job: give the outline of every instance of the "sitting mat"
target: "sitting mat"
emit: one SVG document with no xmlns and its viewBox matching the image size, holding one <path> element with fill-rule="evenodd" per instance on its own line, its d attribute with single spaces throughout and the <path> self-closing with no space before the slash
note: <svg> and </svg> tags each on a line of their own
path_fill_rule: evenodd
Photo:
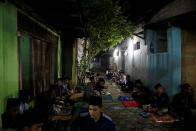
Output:
<svg viewBox="0 0 196 131">
<path fill-rule="evenodd" d="M 122 104 L 126 107 L 138 107 L 140 105 L 135 101 L 122 101 Z"/>
<path fill-rule="evenodd" d="M 109 100 L 113 101 L 113 97 L 110 95 L 102 95 L 102 99 L 105 100 Z"/>
<path fill-rule="evenodd" d="M 117 85 L 112 85 L 112 87 L 117 87 Z"/>
<path fill-rule="evenodd" d="M 173 116 L 169 114 L 162 115 L 158 115 L 154 113 L 150 113 L 151 118 L 155 121 L 158 122 L 172 122 L 179 121 L 179 119 L 178 119 Z"/>
</svg>

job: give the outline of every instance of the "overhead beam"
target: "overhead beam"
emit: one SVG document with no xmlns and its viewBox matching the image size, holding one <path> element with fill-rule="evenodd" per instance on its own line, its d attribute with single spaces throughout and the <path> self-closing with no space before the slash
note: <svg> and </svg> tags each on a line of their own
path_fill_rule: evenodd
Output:
<svg viewBox="0 0 196 131">
<path fill-rule="evenodd" d="M 137 35 L 139 34 L 134 33 L 133 35 L 134 35 L 142 39 L 144 39 L 144 37 Z"/>
</svg>

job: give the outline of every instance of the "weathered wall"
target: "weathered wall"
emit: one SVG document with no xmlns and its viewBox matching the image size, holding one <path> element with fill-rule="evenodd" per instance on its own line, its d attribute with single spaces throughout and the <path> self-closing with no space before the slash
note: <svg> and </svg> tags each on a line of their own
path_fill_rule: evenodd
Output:
<svg viewBox="0 0 196 131">
<path fill-rule="evenodd" d="M 101 57 L 99 58 L 94 58 L 93 62 L 91 63 L 90 68 L 91 69 L 96 72 L 99 71 L 103 70 L 102 69 L 101 61 Z"/>
<path fill-rule="evenodd" d="M 123 53 L 121 50 L 122 50 L 121 47 L 122 46 L 118 46 L 114 49 L 117 51 L 114 51 L 114 54 L 116 52 L 117 55 L 114 55 L 114 63 L 116 63 L 116 66 L 117 70 L 124 70 L 122 65 L 123 61 L 124 54 Z M 121 44 L 124 45 L 124 43 Z"/>
<path fill-rule="evenodd" d="M 146 39 L 148 48 L 147 55 L 148 56 L 147 61 L 147 84 L 153 91 L 153 86 L 158 83 L 161 83 L 165 89 L 166 92 L 169 96 L 171 100 L 172 96 L 179 92 L 179 86 L 181 83 L 181 30 L 178 28 L 173 27 L 169 29 L 167 29 L 167 45 L 168 47 L 167 52 L 162 53 L 158 53 L 156 52 L 157 42 L 157 35 L 156 31 L 152 30 L 147 30 Z M 155 53 L 150 52 L 151 43 L 153 43 L 155 48 Z"/>
<path fill-rule="evenodd" d="M 147 49 L 147 45 L 146 47 L 144 39 L 142 39 L 136 36 L 133 36 L 133 39 L 129 40 L 128 45 L 129 43 L 128 50 L 128 54 L 125 59 L 125 63 L 126 67 L 125 65 L 126 70 L 125 71 L 129 73 L 133 78 L 134 79 L 141 79 L 144 84 L 146 84 L 146 71 Z M 138 42 L 140 42 L 140 49 L 137 50 L 133 50 L 134 43 L 135 45 Z M 141 28 L 137 28 L 139 29 L 135 32 L 139 32 L 143 30 Z"/>
<path fill-rule="evenodd" d="M 146 71 L 147 53 L 147 46 L 145 45 L 145 41 L 137 36 L 133 36 L 133 38 L 128 38 L 125 40 L 123 42 L 120 46 L 116 47 L 115 51 L 114 52 L 114 63 L 118 64 L 117 65 L 118 70 L 122 70 L 126 73 L 124 74 L 129 74 L 133 80 L 137 79 L 141 79 L 144 84 L 146 84 Z M 140 42 L 140 49 L 136 50 L 134 50 L 134 44 L 138 43 L 136 42 Z M 134 32 L 137 33 L 143 31 L 142 27 L 140 26 L 138 26 L 138 29 Z M 121 50 L 118 57 L 116 54 L 116 52 L 119 50 Z M 139 35 L 142 37 L 143 37 L 143 35 Z"/>
<path fill-rule="evenodd" d="M 76 62 L 80 62 L 81 59 L 83 54 L 83 48 L 82 44 L 84 43 L 84 39 L 78 38 L 77 37 L 76 43 L 77 51 L 76 52 L 77 56 L 76 60 L 78 61 Z"/>
<path fill-rule="evenodd" d="M 195 29 L 187 29 L 182 31 L 182 83 L 191 83 L 189 84 L 193 87 L 194 95 L 196 92 L 196 79 L 195 81 L 196 75 L 196 33 Z M 195 102 L 196 100 L 196 95 L 195 97 Z"/>
<path fill-rule="evenodd" d="M 8 3 L 1 3 L 0 1 L 0 114 L 2 114 L 5 110 L 5 105 L 7 98 L 16 97 L 17 97 L 18 91 L 18 70 L 17 51 L 17 10 L 15 7 Z M 1 120 L 1 116 L 0 118 L 0 128 L 2 123 Z"/>
<path fill-rule="evenodd" d="M 117 63 L 114 63 L 114 57 L 112 56 L 110 57 L 109 58 L 109 68 L 112 69 L 116 70 L 116 65 L 115 64 Z"/>
<path fill-rule="evenodd" d="M 90 69 L 91 69 L 96 72 L 104 72 L 108 69 L 106 68 L 109 68 L 109 60 L 110 54 L 108 53 L 104 53 L 102 52 L 96 56 L 91 64 Z"/>
</svg>

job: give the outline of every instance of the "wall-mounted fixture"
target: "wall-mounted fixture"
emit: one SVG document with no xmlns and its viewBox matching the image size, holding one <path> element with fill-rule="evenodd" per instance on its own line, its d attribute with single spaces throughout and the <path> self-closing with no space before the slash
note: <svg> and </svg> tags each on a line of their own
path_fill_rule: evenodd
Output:
<svg viewBox="0 0 196 131">
<path fill-rule="evenodd" d="M 113 57 L 118 57 L 119 55 L 119 50 L 117 48 L 114 50 Z"/>
<path fill-rule="evenodd" d="M 127 56 L 128 55 L 128 51 L 126 50 L 124 54 L 124 56 Z"/>
</svg>

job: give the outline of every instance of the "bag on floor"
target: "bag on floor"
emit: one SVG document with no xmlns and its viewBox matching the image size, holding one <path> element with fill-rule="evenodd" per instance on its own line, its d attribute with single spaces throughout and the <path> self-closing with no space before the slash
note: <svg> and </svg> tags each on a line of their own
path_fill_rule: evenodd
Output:
<svg viewBox="0 0 196 131">
<path fill-rule="evenodd" d="M 121 101 L 129 101 L 134 100 L 130 97 L 124 96 L 118 96 L 118 100 Z"/>
</svg>

